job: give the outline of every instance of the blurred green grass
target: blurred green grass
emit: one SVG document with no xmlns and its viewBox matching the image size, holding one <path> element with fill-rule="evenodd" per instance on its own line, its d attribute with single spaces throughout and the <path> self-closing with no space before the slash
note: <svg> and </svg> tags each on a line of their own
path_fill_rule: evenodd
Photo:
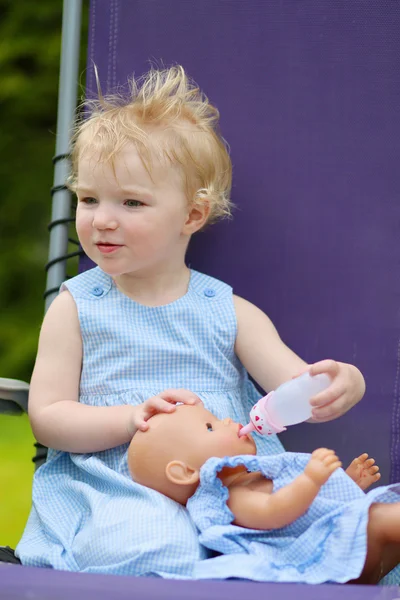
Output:
<svg viewBox="0 0 400 600">
<path fill-rule="evenodd" d="M 17 417 L 0 415 L 0 545 L 8 545 L 15 548 L 23 532 L 31 504 L 32 479 L 34 471 L 34 466 L 31 459 L 34 454 L 34 438 L 31 431 L 27 415 Z"/>
</svg>

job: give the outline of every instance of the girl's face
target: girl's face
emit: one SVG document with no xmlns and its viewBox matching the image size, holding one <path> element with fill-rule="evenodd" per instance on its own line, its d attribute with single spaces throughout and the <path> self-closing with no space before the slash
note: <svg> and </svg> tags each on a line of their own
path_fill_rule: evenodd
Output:
<svg viewBox="0 0 400 600">
<path fill-rule="evenodd" d="M 79 239 L 86 254 L 109 275 L 116 276 L 138 273 L 156 273 L 164 271 L 170 266 L 182 266 L 191 231 L 186 225 L 190 211 L 178 170 L 172 167 L 165 168 L 155 162 L 151 177 L 147 172 L 133 143 L 125 147 L 115 158 L 114 165 L 100 161 L 98 155 L 85 153 L 79 160 L 77 192 L 78 200 L 76 219 L 76 226 Z"/>
</svg>

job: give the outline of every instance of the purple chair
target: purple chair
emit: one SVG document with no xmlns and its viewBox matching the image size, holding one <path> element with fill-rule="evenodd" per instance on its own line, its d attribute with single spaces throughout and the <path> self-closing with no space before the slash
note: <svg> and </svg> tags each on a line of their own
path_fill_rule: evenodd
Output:
<svg viewBox="0 0 400 600">
<path fill-rule="evenodd" d="M 366 450 L 380 465 L 383 483 L 400 480 L 400 344 L 400 285 L 394 274 L 400 262 L 400 248 L 397 242 L 399 217 L 400 97 L 400 4 L 391 0 L 352 2 L 345 0 L 128 0 L 91 0 L 87 81 L 88 95 L 96 94 L 93 63 L 97 65 L 104 91 L 111 92 L 133 72 L 138 76 L 149 69 L 150 61 L 166 65 L 181 63 L 220 110 L 223 135 L 230 144 L 234 170 L 233 200 L 237 206 L 234 221 L 220 223 L 193 239 L 188 259 L 192 267 L 229 282 L 236 293 L 255 303 L 271 317 L 284 340 L 308 362 L 331 357 L 356 364 L 366 376 L 367 391 L 364 401 L 339 420 L 328 424 L 295 426 L 280 437 L 288 450 L 311 451 L 321 445 L 334 448 L 345 463 Z M 237 582 L 180 582 L 71 574 L 25 569 L 9 565 L 0 567 L 0 585 L 14 598 L 26 597 L 27 590 L 41 598 L 66 598 L 74 594 L 87 598 L 238 598 L 253 593 L 266 598 L 335 599 L 339 593 L 348 600 L 400 597 L 397 587 L 323 586 L 317 587 Z M 81 269 L 91 266 L 84 258 Z"/>
<path fill-rule="evenodd" d="M 400 260 L 399 232 L 400 202 L 400 115 L 397 104 L 400 97 L 400 5 L 390 0 L 370 0 L 365 3 L 324 0 L 168 0 L 92 0 L 87 81 L 89 95 L 96 94 L 93 63 L 97 65 L 104 90 L 110 92 L 125 82 L 131 73 L 139 75 L 148 70 L 150 61 L 182 64 L 220 110 L 222 133 L 231 146 L 234 177 L 233 200 L 238 207 L 233 222 L 224 222 L 193 238 L 189 259 L 192 267 L 229 282 L 236 293 L 259 305 L 272 319 L 284 340 L 308 362 L 331 357 L 356 364 L 364 374 L 368 385 L 365 400 L 343 418 L 328 424 L 298 426 L 281 435 L 288 450 L 311 451 L 322 444 L 336 449 L 345 463 L 366 450 L 381 467 L 383 483 L 400 480 L 399 293 L 394 275 Z"/>
</svg>

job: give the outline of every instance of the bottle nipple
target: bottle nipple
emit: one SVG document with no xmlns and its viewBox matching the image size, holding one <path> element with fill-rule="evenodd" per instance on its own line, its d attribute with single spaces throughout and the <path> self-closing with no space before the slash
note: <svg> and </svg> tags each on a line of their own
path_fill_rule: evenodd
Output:
<svg viewBox="0 0 400 600">
<path fill-rule="evenodd" d="M 255 427 L 251 421 L 250 423 L 243 427 L 239 430 L 239 437 L 245 436 L 255 430 Z"/>
</svg>

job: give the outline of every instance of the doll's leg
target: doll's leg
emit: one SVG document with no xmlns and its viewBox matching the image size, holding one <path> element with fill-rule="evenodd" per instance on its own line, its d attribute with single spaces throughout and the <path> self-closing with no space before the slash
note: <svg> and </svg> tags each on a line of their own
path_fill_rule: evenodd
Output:
<svg viewBox="0 0 400 600">
<path fill-rule="evenodd" d="M 360 488 L 364 490 L 380 479 L 379 467 L 375 464 L 375 460 L 367 456 L 369 455 L 365 453 L 354 459 L 346 470 L 346 472 Z"/>
<path fill-rule="evenodd" d="M 377 503 L 370 506 L 367 534 L 367 555 L 363 571 L 360 577 L 353 583 L 371 584 L 375 584 L 392 570 L 396 566 L 400 563 L 400 503 L 391 504 Z"/>
</svg>

